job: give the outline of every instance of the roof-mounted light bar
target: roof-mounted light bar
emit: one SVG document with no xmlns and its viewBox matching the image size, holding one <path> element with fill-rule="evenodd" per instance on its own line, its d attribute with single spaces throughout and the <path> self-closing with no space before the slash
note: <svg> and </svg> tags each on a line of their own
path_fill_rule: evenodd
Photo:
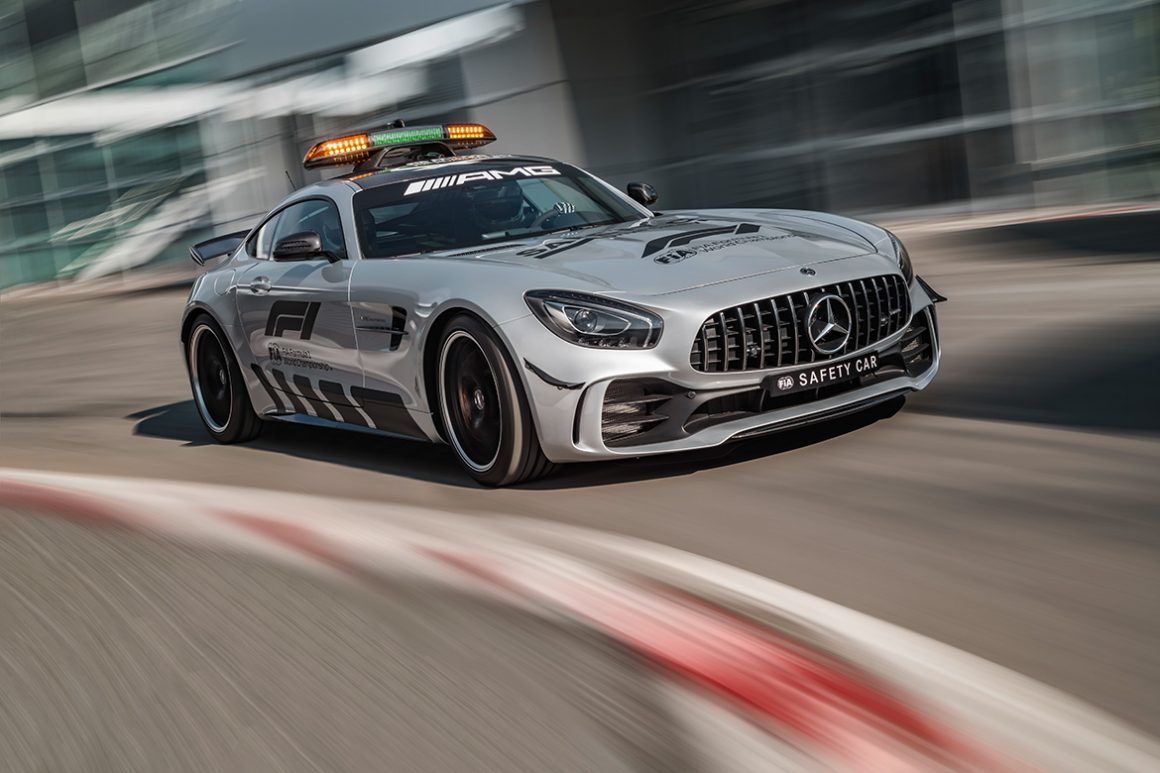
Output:
<svg viewBox="0 0 1160 773">
<path fill-rule="evenodd" d="M 328 139 L 315 144 L 305 155 L 303 165 L 308 169 L 325 166 L 341 166 L 358 164 L 369 159 L 377 152 L 394 147 L 405 147 L 429 144 L 444 145 L 452 152 L 481 146 L 495 141 L 496 137 L 486 126 L 476 123 L 464 123 L 417 127 L 392 127 Z"/>
</svg>

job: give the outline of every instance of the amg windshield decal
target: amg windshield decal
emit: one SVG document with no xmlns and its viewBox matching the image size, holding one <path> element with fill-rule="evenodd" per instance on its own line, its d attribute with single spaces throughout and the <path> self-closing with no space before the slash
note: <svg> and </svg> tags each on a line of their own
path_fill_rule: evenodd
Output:
<svg viewBox="0 0 1160 773">
<path fill-rule="evenodd" d="M 735 226 L 699 229 L 688 231 L 672 236 L 661 237 L 650 241 L 645 247 L 641 257 L 648 257 L 663 250 L 688 244 L 695 240 L 724 234 L 738 235 L 756 233 L 760 230 L 760 225 L 748 223 L 741 223 Z"/>
<path fill-rule="evenodd" d="M 309 340 L 312 334 L 314 323 L 320 307 L 320 302 L 314 302 L 279 300 L 272 303 L 268 316 L 265 331 L 265 336 L 281 337 L 287 332 L 298 332 L 300 340 Z"/>
<path fill-rule="evenodd" d="M 506 178 L 527 177 L 558 176 L 560 172 L 553 167 L 545 165 L 517 167 L 505 170 L 482 170 L 420 180 L 409 183 L 403 193 L 404 197 L 424 192 L 462 185 L 469 182 L 484 181 L 498 181 Z"/>
</svg>

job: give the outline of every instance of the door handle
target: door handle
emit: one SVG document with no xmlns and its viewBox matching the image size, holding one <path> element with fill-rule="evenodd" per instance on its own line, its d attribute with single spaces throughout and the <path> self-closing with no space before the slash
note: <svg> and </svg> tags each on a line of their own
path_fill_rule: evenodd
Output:
<svg viewBox="0 0 1160 773">
<path fill-rule="evenodd" d="M 268 292 L 271 288 L 269 277 L 259 276 L 252 281 L 249 286 L 250 291 L 256 294 L 262 294 Z"/>
</svg>

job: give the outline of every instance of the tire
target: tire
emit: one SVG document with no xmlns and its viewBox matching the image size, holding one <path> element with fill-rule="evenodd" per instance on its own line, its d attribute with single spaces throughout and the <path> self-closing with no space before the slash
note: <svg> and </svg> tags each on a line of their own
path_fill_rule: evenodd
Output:
<svg viewBox="0 0 1160 773">
<path fill-rule="evenodd" d="M 245 442 L 257 436 L 261 428 L 261 420 L 253 410 L 238 363 L 222 330 L 212 318 L 202 313 L 195 320 L 190 329 L 186 346 L 186 362 L 196 409 L 205 428 L 217 442 L 225 444 Z"/>
<path fill-rule="evenodd" d="M 542 453 L 527 399 L 510 358 L 501 344 L 486 325 L 472 315 L 460 314 L 450 321 L 440 342 L 437 364 L 437 376 L 439 411 L 445 436 L 465 470 L 478 482 L 487 486 L 501 486 L 524 482 L 546 475 L 556 468 Z"/>
</svg>

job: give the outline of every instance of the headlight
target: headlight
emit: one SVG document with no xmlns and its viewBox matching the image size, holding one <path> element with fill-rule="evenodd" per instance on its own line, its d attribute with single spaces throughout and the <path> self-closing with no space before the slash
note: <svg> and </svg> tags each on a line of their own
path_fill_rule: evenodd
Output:
<svg viewBox="0 0 1160 773">
<path fill-rule="evenodd" d="M 912 263 L 908 253 L 905 247 L 895 235 L 890 234 L 890 239 L 902 273 L 908 286 L 913 282 L 914 276 L 914 271 Z"/>
<path fill-rule="evenodd" d="M 534 314 L 551 332 L 572 343 L 588 347 L 618 349 L 645 349 L 654 347 L 659 340 L 663 326 L 661 318 L 650 311 L 611 299 L 566 291 L 539 290 L 526 292 L 525 299 Z"/>
</svg>

